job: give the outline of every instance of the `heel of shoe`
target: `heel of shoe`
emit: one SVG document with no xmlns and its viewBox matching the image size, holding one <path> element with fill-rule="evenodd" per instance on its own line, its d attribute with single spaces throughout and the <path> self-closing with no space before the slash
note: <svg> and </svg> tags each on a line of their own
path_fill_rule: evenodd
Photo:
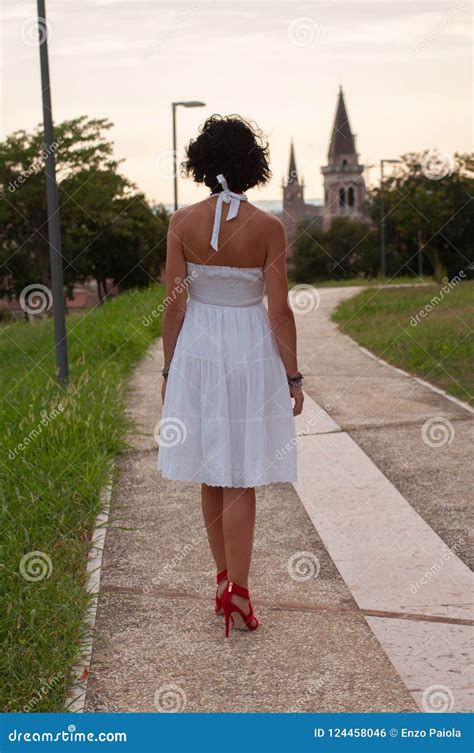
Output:
<svg viewBox="0 0 474 753">
<path fill-rule="evenodd" d="M 259 626 L 259 622 L 255 615 L 250 601 L 248 589 L 244 589 L 237 584 L 231 581 L 225 590 L 222 597 L 222 605 L 225 617 L 225 637 L 229 638 L 230 627 L 231 621 L 233 626 L 250 631 L 256 630 Z M 232 597 L 234 593 L 239 596 L 248 600 L 249 604 L 249 611 L 246 615 L 240 607 L 232 602 Z M 235 623 L 231 613 L 235 613 L 239 618 L 238 624 Z"/>
<path fill-rule="evenodd" d="M 227 569 L 217 574 L 216 579 L 216 584 L 217 586 L 215 600 L 215 613 L 218 615 L 223 615 L 222 600 L 218 593 L 218 588 L 221 583 L 227 579 Z"/>
</svg>

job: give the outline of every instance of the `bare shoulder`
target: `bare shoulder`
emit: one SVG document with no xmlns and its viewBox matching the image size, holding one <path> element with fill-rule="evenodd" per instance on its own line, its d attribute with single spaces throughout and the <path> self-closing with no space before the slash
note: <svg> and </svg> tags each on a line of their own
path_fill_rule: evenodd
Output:
<svg viewBox="0 0 474 753">
<path fill-rule="evenodd" d="M 255 213 L 255 217 L 261 222 L 267 232 L 280 233 L 284 232 L 284 226 L 280 219 L 276 215 L 272 214 L 260 209 L 254 205 L 250 204 L 251 209 Z"/>
<path fill-rule="evenodd" d="M 272 214 L 268 214 L 268 223 L 269 231 L 275 235 L 280 236 L 285 234 L 285 228 L 283 223 L 280 218 Z"/>
<path fill-rule="evenodd" d="M 186 227 L 191 218 L 196 219 L 196 214 L 198 217 L 200 213 L 209 211 L 209 203 L 207 199 L 202 201 L 180 208 L 172 213 L 170 220 L 170 226 L 172 226 L 176 229 L 180 227 Z"/>
</svg>

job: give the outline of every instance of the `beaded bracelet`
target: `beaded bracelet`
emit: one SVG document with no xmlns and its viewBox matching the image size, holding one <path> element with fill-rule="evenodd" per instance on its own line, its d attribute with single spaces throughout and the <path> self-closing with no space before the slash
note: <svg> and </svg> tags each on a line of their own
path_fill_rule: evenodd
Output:
<svg viewBox="0 0 474 753">
<path fill-rule="evenodd" d="M 301 392 L 302 390 L 302 385 L 303 377 L 299 371 L 297 374 L 290 376 L 287 375 L 288 383 L 290 388 L 294 388 L 297 392 Z"/>
</svg>

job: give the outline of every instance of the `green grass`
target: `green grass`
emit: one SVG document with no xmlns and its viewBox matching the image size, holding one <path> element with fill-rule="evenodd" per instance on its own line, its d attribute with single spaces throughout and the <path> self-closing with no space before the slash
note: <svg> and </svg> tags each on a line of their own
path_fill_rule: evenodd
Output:
<svg viewBox="0 0 474 753">
<path fill-rule="evenodd" d="M 433 283 L 433 279 L 429 277 L 417 277 L 401 276 L 388 279 L 383 277 L 365 278 L 359 277 L 346 279 L 314 280 L 311 284 L 318 288 L 329 287 L 374 287 L 386 285 L 418 285 Z M 289 280 L 289 286 L 292 287 L 297 284 L 294 280 Z"/>
<path fill-rule="evenodd" d="M 2 610 L 0 621 L 1 660 L 0 707 L 5 711 L 61 711 L 69 684 L 68 669 L 76 662 L 78 646 L 83 630 L 83 614 L 89 598 L 85 591 L 85 566 L 92 528 L 100 506 L 100 492 L 109 475 L 111 459 L 124 448 L 124 433 L 131 424 L 124 412 L 124 389 L 131 370 L 160 331 L 160 318 L 152 315 L 150 326 L 144 326 L 143 318 L 155 310 L 162 298 L 162 289 L 155 287 L 144 291 L 127 293 L 88 313 L 68 318 L 68 335 L 71 375 L 69 386 L 63 389 L 55 382 L 52 320 L 7 325 L 1 328 L 0 349 L 3 382 L 1 408 L 2 444 L 0 451 L 1 486 L 0 587 Z M 20 567 L 23 556 L 36 551 L 41 552 L 39 564 Z M 48 577 L 31 581 L 28 577 L 46 573 Z"/>
<path fill-rule="evenodd" d="M 473 338 L 474 320 L 474 281 L 463 281 L 446 293 L 439 302 L 431 303 L 435 295 L 439 298 L 442 287 L 434 285 L 421 288 L 366 290 L 341 304 L 332 316 L 342 331 L 388 362 L 427 380 L 466 402 L 472 402 L 474 391 L 474 342 Z M 428 304 L 433 306 L 424 318 L 419 314 Z"/>
</svg>

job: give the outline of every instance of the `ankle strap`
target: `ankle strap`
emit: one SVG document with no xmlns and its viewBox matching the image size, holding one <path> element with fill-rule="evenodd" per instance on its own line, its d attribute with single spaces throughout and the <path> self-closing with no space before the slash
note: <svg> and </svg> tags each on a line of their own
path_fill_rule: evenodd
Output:
<svg viewBox="0 0 474 753">
<path fill-rule="evenodd" d="M 228 591 L 236 595 L 240 596 L 244 598 L 249 599 L 249 590 L 240 586 L 234 582 L 230 582 L 228 587 Z"/>
<path fill-rule="evenodd" d="M 224 570 L 217 574 L 216 578 L 217 584 L 221 583 L 227 576 L 227 569 Z"/>
</svg>

